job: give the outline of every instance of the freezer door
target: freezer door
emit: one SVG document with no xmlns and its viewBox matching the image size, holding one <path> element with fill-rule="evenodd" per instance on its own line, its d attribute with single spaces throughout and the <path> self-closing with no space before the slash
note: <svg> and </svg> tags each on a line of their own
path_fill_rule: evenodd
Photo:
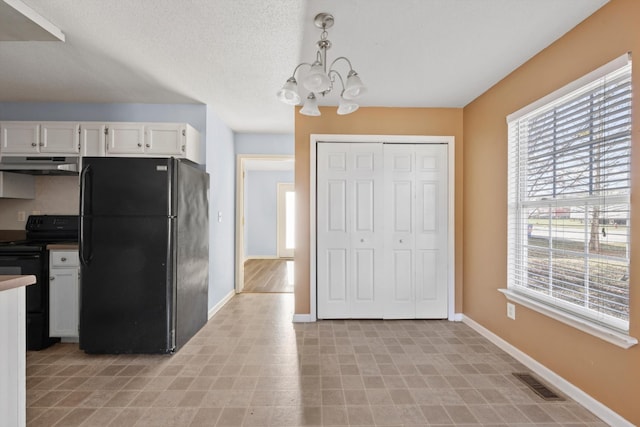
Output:
<svg viewBox="0 0 640 427">
<path fill-rule="evenodd" d="M 81 295 L 80 348 L 89 353 L 166 353 L 174 350 L 175 322 L 174 316 L 175 290 L 172 243 L 175 219 L 164 217 L 82 217 L 84 247 L 81 253 Z"/>
<path fill-rule="evenodd" d="M 85 157 L 80 177 L 81 185 L 81 216 L 120 216 L 173 215 L 175 211 L 171 195 L 175 160 L 170 158 L 131 158 Z"/>
</svg>

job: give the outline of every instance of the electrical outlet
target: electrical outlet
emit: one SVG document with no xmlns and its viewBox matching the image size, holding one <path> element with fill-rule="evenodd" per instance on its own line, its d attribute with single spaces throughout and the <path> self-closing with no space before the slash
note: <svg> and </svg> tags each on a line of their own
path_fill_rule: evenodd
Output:
<svg viewBox="0 0 640 427">
<path fill-rule="evenodd" d="M 26 218 L 26 214 L 25 211 L 18 211 L 17 214 L 17 221 L 21 222 L 25 222 Z"/>
<path fill-rule="evenodd" d="M 516 316 L 516 309 L 515 305 L 511 303 L 507 303 L 507 317 L 511 319 L 515 320 Z"/>
</svg>

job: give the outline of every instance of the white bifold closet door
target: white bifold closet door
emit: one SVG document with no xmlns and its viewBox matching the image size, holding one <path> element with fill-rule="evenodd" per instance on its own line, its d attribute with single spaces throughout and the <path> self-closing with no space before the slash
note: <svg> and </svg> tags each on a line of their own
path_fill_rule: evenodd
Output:
<svg viewBox="0 0 640 427">
<path fill-rule="evenodd" d="M 318 318 L 447 318 L 447 199 L 447 145 L 359 143 L 319 143 L 317 155 L 317 284 Z"/>
<path fill-rule="evenodd" d="M 384 284 L 383 233 L 383 144 L 320 143 L 318 147 L 317 187 L 317 261 L 318 289 L 318 318 L 380 318 L 384 310 L 384 301 L 382 294 Z"/>
<path fill-rule="evenodd" d="M 384 185 L 385 211 L 384 242 L 385 262 L 385 318 L 447 318 L 448 225 L 447 146 L 443 144 L 418 144 L 414 145 L 396 144 L 386 144 L 384 150 L 384 164 L 385 174 Z"/>
</svg>

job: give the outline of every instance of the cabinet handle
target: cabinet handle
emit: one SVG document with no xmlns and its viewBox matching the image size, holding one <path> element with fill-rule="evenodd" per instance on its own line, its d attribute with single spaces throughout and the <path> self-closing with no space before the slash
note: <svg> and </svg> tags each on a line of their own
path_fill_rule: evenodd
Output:
<svg viewBox="0 0 640 427">
<path fill-rule="evenodd" d="M 399 243 L 403 243 L 403 239 L 401 239 L 400 238 Z"/>
<path fill-rule="evenodd" d="M 34 142 L 32 143 L 31 144 L 32 147 L 36 147 L 38 144 Z"/>
<path fill-rule="evenodd" d="M 51 276 L 50 279 L 50 281 L 54 281 L 55 279 L 55 277 Z"/>
<path fill-rule="evenodd" d="M 62 257 L 61 260 L 62 262 L 66 262 L 67 260 L 67 258 L 66 257 Z"/>
<path fill-rule="evenodd" d="M 142 144 L 140 143 L 137 144 L 138 147 L 142 147 Z"/>
<path fill-rule="evenodd" d="M 44 146 L 44 143 L 40 143 L 39 146 Z"/>
<path fill-rule="evenodd" d="M 181 151 L 184 152 L 185 150 L 185 145 L 182 145 L 181 147 Z"/>
<path fill-rule="evenodd" d="M 360 239 L 360 242 L 364 243 L 362 242 L 366 241 L 364 239 Z"/>
<path fill-rule="evenodd" d="M 150 148 L 150 144 L 145 144 L 145 147 Z"/>
</svg>

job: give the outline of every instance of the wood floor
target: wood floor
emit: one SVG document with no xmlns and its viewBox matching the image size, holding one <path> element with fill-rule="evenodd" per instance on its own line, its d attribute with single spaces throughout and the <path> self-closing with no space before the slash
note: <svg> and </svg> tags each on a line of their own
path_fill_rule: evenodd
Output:
<svg viewBox="0 0 640 427">
<path fill-rule="evenodd" d="M 293 261 L 286 259 L 250 259 L 244 262 L 244 292 L 288 293 L 293 292 Z"/>
</svg>

